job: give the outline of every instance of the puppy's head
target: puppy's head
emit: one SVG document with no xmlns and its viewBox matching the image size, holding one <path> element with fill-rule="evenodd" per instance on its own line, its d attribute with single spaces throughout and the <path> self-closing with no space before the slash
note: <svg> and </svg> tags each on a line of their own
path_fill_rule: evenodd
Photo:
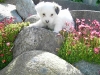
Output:
<svg viewBox="0 0 100 75">
<path fill-rule="evenodd" d="M 58 17 L 57 16 L 59 13 L 61 9 L 61 6 L 53 2 L 54 3 L 48 2 L 41 2 L 35 6 L 35 8 L 37 12 L 37 13 L 42 21 L 44 23 L 49 24 L 53 24 L 54 20 Z"/>
</svg>

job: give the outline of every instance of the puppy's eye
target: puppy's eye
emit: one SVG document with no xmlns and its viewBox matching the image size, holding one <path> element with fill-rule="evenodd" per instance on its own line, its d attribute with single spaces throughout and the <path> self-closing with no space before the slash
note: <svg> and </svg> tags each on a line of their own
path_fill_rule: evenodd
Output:
<svg viewBox="0 0 100 75">
<path fill-rule="evenodd" d="M 43 16 L 45 16 L 45 13 L 43 13 Z"/>
<path fill-rule="evenodd" d="M 53 16 L 53 14 L 50 15 Z"/>
</svg>

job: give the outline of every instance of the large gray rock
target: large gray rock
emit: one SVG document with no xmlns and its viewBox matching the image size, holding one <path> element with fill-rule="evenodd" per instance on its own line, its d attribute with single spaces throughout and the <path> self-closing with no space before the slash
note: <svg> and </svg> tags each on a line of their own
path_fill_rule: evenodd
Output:
<svg viewBox="0 0 100 75">
<path fill-rule="evenodd" d="M 100 6 L 94 6 L 82 3 L 69 1 L 67 0 L 43 0 L 41 1 L 45 1 L 54 2 L 52 1 L 56 2 L 64 8 L 69 8 L 71 10 L 93 10 L 100 11 Z"/>
<path fill-rule="evenodd" d="M 5 0 L 5 3 L 9 4 L 13 4 L 16 5 L 17 1 L 18 0 Z M 41 1 L 43 0 L 33 0 L 33 1 L 35 5 Z"/>
<path fill-rule="evenodd" d="M 25 52 L 20 55 L 13 60 L 7 67 L 0 71 L 0 75 L 82 75 L 82 73 L 77 69 L 70 64 L 68 63 L 64 60 L 53 54 L 48 52 L 38 51 L 27 51 L 29 52 Z"/>
<path fill-rule="evenodd" d="M 59 48 L 63 41 L 64 40 L 62 36 L 58 36 L 56 33 L 52 33 L 54 32 L 43 28 L 41 28 L 27 27 L 23 29 L 19 34 L 16 39 L 14 43 L 14 46 L 12 50 L 13 52 L 13 56 L 15 57 L 26 51 L 31 50 L 35 50 L 33 49 L 38 50 L 44 50 L 52 53 L 57 54 L 56 48 Z"/>
<path fill-rule="evenodd" d="M 17 0 L 5 0 L 4 2 L 8 4 L 12 4 L 16 5 Z"/>
<path fill-rule="evenodd" d="M 100 19 L 100 11 L 87 10 L 71 10 L 71 13 L 74 19 L 78 18 L 81 19 L 86 19 L 95 20 L 95 19 L 99 21 Z"/>
<path fill-rule="evenodd" d="M 82 0 L 84 1 L 82 2 L 87 4 L 96 6 L 97 5 L 97 1 L 99 0 Z"/>
<path fill-rule="evenodd" d="M 20 16 L 24 19 L 25 19 L 31 15 L 37 14 L 36 13 L 36 12 L 34 8 L 35 5 L 33 1 L 31 0 L 17 0 L 16 7 L 17 10 Z"/>
<path fill-rule="evenodd" d="M 8 18 L 8 19 L 12 17 L 16 18 L 14 20 L 14 22 L 22 22 L 22 19 L 21 18 L 16 11 L 16 6 L 11 4 L 0 4 L 0 20 L 1 22 L 4 18 Z"/>
<path fill-rule="evenodd" d="M 84 61 L 80 61 L 80 62 L 73 64 L 85 75 L 100 75 L 100 65 L 89 63 Z M 99 61 L 99 60 L 98 59 L 98 61 Z"/>
<path fill-rule="evenodd" d="M 70 11 L 74 19 L 75 22 L 76 20 L 76 18 L 82 19 L 86 19 L 86 22 L 84 23 L 88 23 L 88 19 L 90 19 L 92 23 L 93 19 L 94 20 L 100 21 L 100 11 L 87 10 L 72 10 Z M 76 30 L 78 26 L 76 24 Z"/>
<path fill-rule="evenodd" d="M 26 22 L 34 23 L 40 19 L 37 15 L 33 15 L 25 19 L 25 23 Z"/>
</svg>

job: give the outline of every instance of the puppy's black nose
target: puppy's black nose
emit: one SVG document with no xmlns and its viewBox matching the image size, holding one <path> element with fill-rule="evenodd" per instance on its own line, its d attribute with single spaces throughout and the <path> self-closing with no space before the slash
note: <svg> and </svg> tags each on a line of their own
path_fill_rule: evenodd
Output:
<svg viewBox="0 0 100 75">
<path fill-rule="evenodd" d="M 46 20 L 46 23 L 49 23 L 49 20 Z"/>
</svg>

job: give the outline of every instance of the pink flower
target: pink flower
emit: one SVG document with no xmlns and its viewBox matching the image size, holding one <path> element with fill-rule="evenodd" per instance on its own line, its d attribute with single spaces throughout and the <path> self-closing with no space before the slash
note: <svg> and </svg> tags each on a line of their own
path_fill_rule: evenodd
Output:
<svg viewBox="0 0 100 75">
<path fill-rule="evenodd" d="M 86 28 L 91 29 L 91 27 L 87 24 L 85 24 L 85 26 Z"/>
<path fill-rule="evenodd" d="M 7 60 L 2 60 L 2 63 L 5 63 L 6 61 Z"/>
<path fill-rule="evenodd" d="M 5 56 L 3 55 L 5 54 L 0 54 L 1 57 Z"/>
<path fill-rule="evenodd" d="M 88 40 L 88 37 L 84 37 L 85 40 Z"/>
<path fill-rule="evenodd" d="M 70 44 L 73 46 L 77 43 L 74 41 Z"/>
<path fill-rule="evenodd" d="M 10 46 L 10 42 L 7 42 L 6 45 L 9 46 Z"/>
<path fill-rule="evenodd" d="M 6 34 L 4 33 L 2 33 L 2 37 L 6 37 Z"/>
<path fill-rule="evenodd" d="M 98 32 L 95 33 L 98 37 L 100 33 Z"/>
<path fill-rule="evenodd" d="M 81 32 L 85 35 L 87 35 L 87 32 L 85 31 Z"/>
<path fill-rule="evenodd" d="M 99 39 L 100 37 L 100 32 L 98 35 Z"/>
<path fill-rule="evenodd" d="M 90 35 L 90 40 L 93 40 L 94 36 Z"/>
<path fill-rule="evenodd" d="M 65 28 L 61 29 L 65 32 L 66 32 L 66 29 Z"/>
<path fill-rule="evenodd" d="M 95 35 L 96 34 L 96 30 L 94 30 L 90 32 L 91 35 Z"/>
<path fill-rule="evenodd" d="M 83 26 L 85 24 L 82 20 L 81 23 Z"/>
<path fill-rule="evenodd" d="M 74 37 L 74 40 L 78 40 L 79 38 L 78 37 Z"/>
<path fill-rule="evenodd" d="M 89 22 L 92 20 L 88 19 Z"/>
<path fill-rule="evenodd" d="M 76 18 L 76 23 L 80 23 L 81 22 L 80 19 Z"/>
<path fill-rule="evenodd" d="M 75 30 L 74 26 L 71 26 L 70 29 L 70 31 L 74 31 Z"/>
<path fill-rule="evenodd" d="M 81 19 L 81 21 L 85 21 L 85 19 Z"/>
<path fill-rule="evenodd" d="M 83 33 L 79 32 L 78 31 L 78 35 L 81 35 Z"/>
<path fill-rule="evenodd" d="M 68 22 L 66 22 L 66 26 L 69 26 L 71 24 Z"/>
<path fill-rule="evenodd" d="M 84 30 L 82 29 L 86 27 L 85 26 L 81 24 L 81 26 L 80 24 L 78 28 L 80 29 L 78 30 Z"/>
<path fill-rule="evenodd" d="M 98 54 L 100 50 L 98 49 L 100 48 L 94 48 L 94 53 Z"/>
</svg>

